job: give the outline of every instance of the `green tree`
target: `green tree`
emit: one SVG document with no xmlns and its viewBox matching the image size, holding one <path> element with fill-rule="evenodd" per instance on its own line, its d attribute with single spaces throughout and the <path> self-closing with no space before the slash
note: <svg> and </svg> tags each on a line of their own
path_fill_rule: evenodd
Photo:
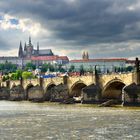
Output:
<svg viewBox="0 0 140 140">
<path fill-rule="evenodd" d="M 134 70 L 134 67 L 133 66 L 130 66 L 126 67 L 126 69 L 127 73 L 129 71 L 130 72 Z"/>
<path fill-rule="evenodd" d="M 54 72 L 55 70 L 55 69 L 54 65 L 53 65 L 49 63 L 48 64 L 44 64 L 42 65 L 41 72 L 45 72 L 49 69 L 50 72 Z"/>
<path fill-rule="evenodd" d="M 15 72 L 17 68 L 17 65 L 10 63 L 6 61 L 4 64 L 0 64 L 0 72 L 1 70 L 4 74 L 8 74 L 10 72 Z"/>
<path fill-rule="evenodd" d="M 25 79 L 27 79 L 34 78 L 33 74 L 31 73 L 33 72 L 24 71 L 22 74 L 22 78 Z"/>
<path fill-rule="evenodd" d="M 85 72 L 84 67 L 83 65 L 80 65 L 80 70 L 79 68 L 80 74 L 80 75 L 84 75 Z"/>
<path fill-rule="evenodd" d="M 46 72 L 48 69 L 48 64 L 43 64 L 41 68 L 41 72 Z"/>
<path fill-rule="evenodd" d="M 10 79 L 13 80 L 18 80 L 18 78 L 17 73 L 12 73 Z"/>
<path fill-rule="evenodd" d="M 71 65 L 69 69 L 69 72 L 74 72 L 75 70 L 75 66 L 73 65 Z"/>
<path fill-rule="evenodd" d="M 36 67 L 33 63 L 29 62 L 28 62 L 25 67 L 25 69 L 26 71 L 30 69 L 33 70 L 37 69 L 36 68 Z"/>
<path fill-rule="evenodd" d="M 109 69 L 107 69 L 107 75 L 109 73 Z"/>
<path fill-rule="evenodd" d="M 16 69 L 17 77 L 18 79 L 22 77 L 22 70 L 18 69 L 17 71 Z"/>
<path fill-rule="evenodd" d="M 8 75 L 4 75 L 2 78 L 2 81 L 5 81 L 10 79 Z"/>
<path fill-rule="evenodd" d="M 115 65 L 114 70 L 115 74 L 117 71 L 117 67 Z"/>
<path fill-rule="evenodd" d="M 97 67 L 97 72 L 98 74 L 101 73 L 101 68 L 99 67 Z"/>
<path fill-rule="evenodd" d="M 55 70 L 62 72 L 66 72 L 66 71 L 63 67 L 63 65 L 59 64 L 57 69 Z"/>
<path fill-rule="evenodd" d="M 121 68 L 119 67 L 118 66 L 117 72 L 121 72 Z"/>
<path fill-rule="evenodd" d="M 52 66 L 49 62 L 48 67 L 51 72 L 54 72 L 55 70 L 55 68 L 53 64 Z"/>
<path fill-rule="evenodd" d="M 22 76 L 22 70 L 18 69 L 18 71 L 17 69 L 15 73 L 11 73 L 11 75 L 10 79 L 13 80 L 19 80 Z"/>
<path fill-rule="evenodd" d="M 90 64 L 89 72 L 92 73 L 93 73 L 93 68 Z"/>
</svg>

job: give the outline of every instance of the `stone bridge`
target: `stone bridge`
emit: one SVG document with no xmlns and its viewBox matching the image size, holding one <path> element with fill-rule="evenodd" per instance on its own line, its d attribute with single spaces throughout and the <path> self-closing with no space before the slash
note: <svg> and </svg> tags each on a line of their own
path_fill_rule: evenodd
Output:
<svg viewBox="0 0 140 140">
<path fill-rule="evenodd" d="M 92 74 L 81 76 L 63 77 L 57 77 L 45 79 L 39 79 L 21 80 L 5 82 L 1 82 L 1 86 L 2 85 L 6 87 L 9 87 L 10 89 L 14 86 L 22 85 L 22 86 L 27 93 L 29 89 L 37 85 L 41 86 L 43 88 L 45 95 L 47 92 L 47 91 L 56 86 L 60 84 L 64 84 L 67 85 L 68 89 L 69 96 L 73 97 L 73 96 L 77 97 L 81 96 L 82 90 L 84 88 L 91 85 L 97 85 L 100 87 L 101 91 L 101 96 L 100 98 L 104 99 L 121 98 L 121 95 L 123 87 L 129 85 L 134 82 L 136 82 L 135 73 L 120 73 L 122 74 L 115 73 L 111 73 L 113 74 L 109 74 L 97 75 L 99 76 Z"/>
</svg>

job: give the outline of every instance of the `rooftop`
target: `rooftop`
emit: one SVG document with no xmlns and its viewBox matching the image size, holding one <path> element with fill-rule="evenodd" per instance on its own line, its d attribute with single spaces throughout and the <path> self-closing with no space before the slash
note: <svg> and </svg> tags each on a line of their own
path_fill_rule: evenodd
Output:
<svg viewBox="0 0 140 140">
<path fill-rule="evenodd" d="M 32 55 L 31 60 L 40 60 L 49 61 L 62 60 L 69 60 L 67 56 L 59 56 L 56 55 L 52 56 L 33 56 Z"/>
<path fill-rule="evenodd" d="M 82 59 L 74 60 L 70 60 L 70 62 L 76 63 L 80 63 L 93 62 L 107 62 L 120 61 L 128 61 L 128 59 L 124 58 L 106 58 L 104 59 Z"/>
</svg>

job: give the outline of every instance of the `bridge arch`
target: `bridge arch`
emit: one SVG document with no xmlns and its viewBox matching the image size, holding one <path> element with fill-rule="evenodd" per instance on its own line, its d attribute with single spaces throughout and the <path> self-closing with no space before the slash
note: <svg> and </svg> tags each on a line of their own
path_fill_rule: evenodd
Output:
<svg viewBox="0 0 140 140">
<path fill-rule="evenodd" d="M 28 95 L 29 89 L 30 89 L 35 86 L 31 83 L 30 83 L 26 86 L 25 91 L 26 95 L 26 99 L 28 99 Z"/>
<path fill-rule="evenodd" d="M 77 82 L 73 84 L 70 90 L 70 94 L 69 92 L 70 97 L 80 97 L 81 95 L 82 89 L 87 86 L 83 81 L 77 81 Z"/>
<path fill-rule="evenodd" d="M 12 84 L 10 89 L 11 89 L 17 86 L 14 82 L 13 84 Z"/>
<path fill-rule="evenodd" d="M 119 101 L 123 100 L 122 99 L 122 90 L 125 85 L 126 85 L 122 80 L 118 79 L 114 79 L 110 81 L 105 85 L 105 86 L 102 91 L 102 98 L 103 100 L 110 99 L 117 99 Z"/>
<path fill-rule="evenodd" d="M 46 88 L 45 89 L 45 100 L 47 101 L 51 99 L 51 96 L 52 88 L 56 86 L 56 83 L 55 85 L 52 81 L 52 83 L 48 84 Z"/>
</svg>

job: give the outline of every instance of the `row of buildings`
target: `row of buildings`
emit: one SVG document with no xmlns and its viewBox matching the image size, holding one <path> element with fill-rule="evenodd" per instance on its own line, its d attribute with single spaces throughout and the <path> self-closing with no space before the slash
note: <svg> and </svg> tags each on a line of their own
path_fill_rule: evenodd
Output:
<svg viewBox="0 0 140 140">
<path fill-rule="evenodd" d="M 38 42 L 36 48 L 36 50 L 34 47 L 31 41 L 31 39 L 29 36 L 29 42 L 23 46 L 21 42 L 20 43 L 19 47 L 18 56 L 12 57 L 0 57 L 0 63 L 10 62 L 17 65 L 21 68 L 22 68 L 29 62 L 31 62 L 37 66 L 37 67 L 43 65 L 41 64 L 50 63 L 56 65 L 56 64 L 60 64 L 64 66 L 68 69 L 72 66 L 74 66 L 76 72 L 77 71 L 78 71 L 81 66 L 88 70 L 92 69 L 96 66 L 100 68 L 102 70 L 100 71 L 106 72 L 107 70 L 112 71 L 113 71 L 114 67 L 126 67 L 130 65 L 134 65 L 134 61 L 126 59 L 127 58 L 117 58 L 99 59 L 90 59 L 89 56 L 88 52 L 83 52 L 82 57 L 81 59 L 71 60 L 66 56 L 63 56 L 55 55 L 51 49 L 40 49 L 39 44 Z"/>
</svg>

